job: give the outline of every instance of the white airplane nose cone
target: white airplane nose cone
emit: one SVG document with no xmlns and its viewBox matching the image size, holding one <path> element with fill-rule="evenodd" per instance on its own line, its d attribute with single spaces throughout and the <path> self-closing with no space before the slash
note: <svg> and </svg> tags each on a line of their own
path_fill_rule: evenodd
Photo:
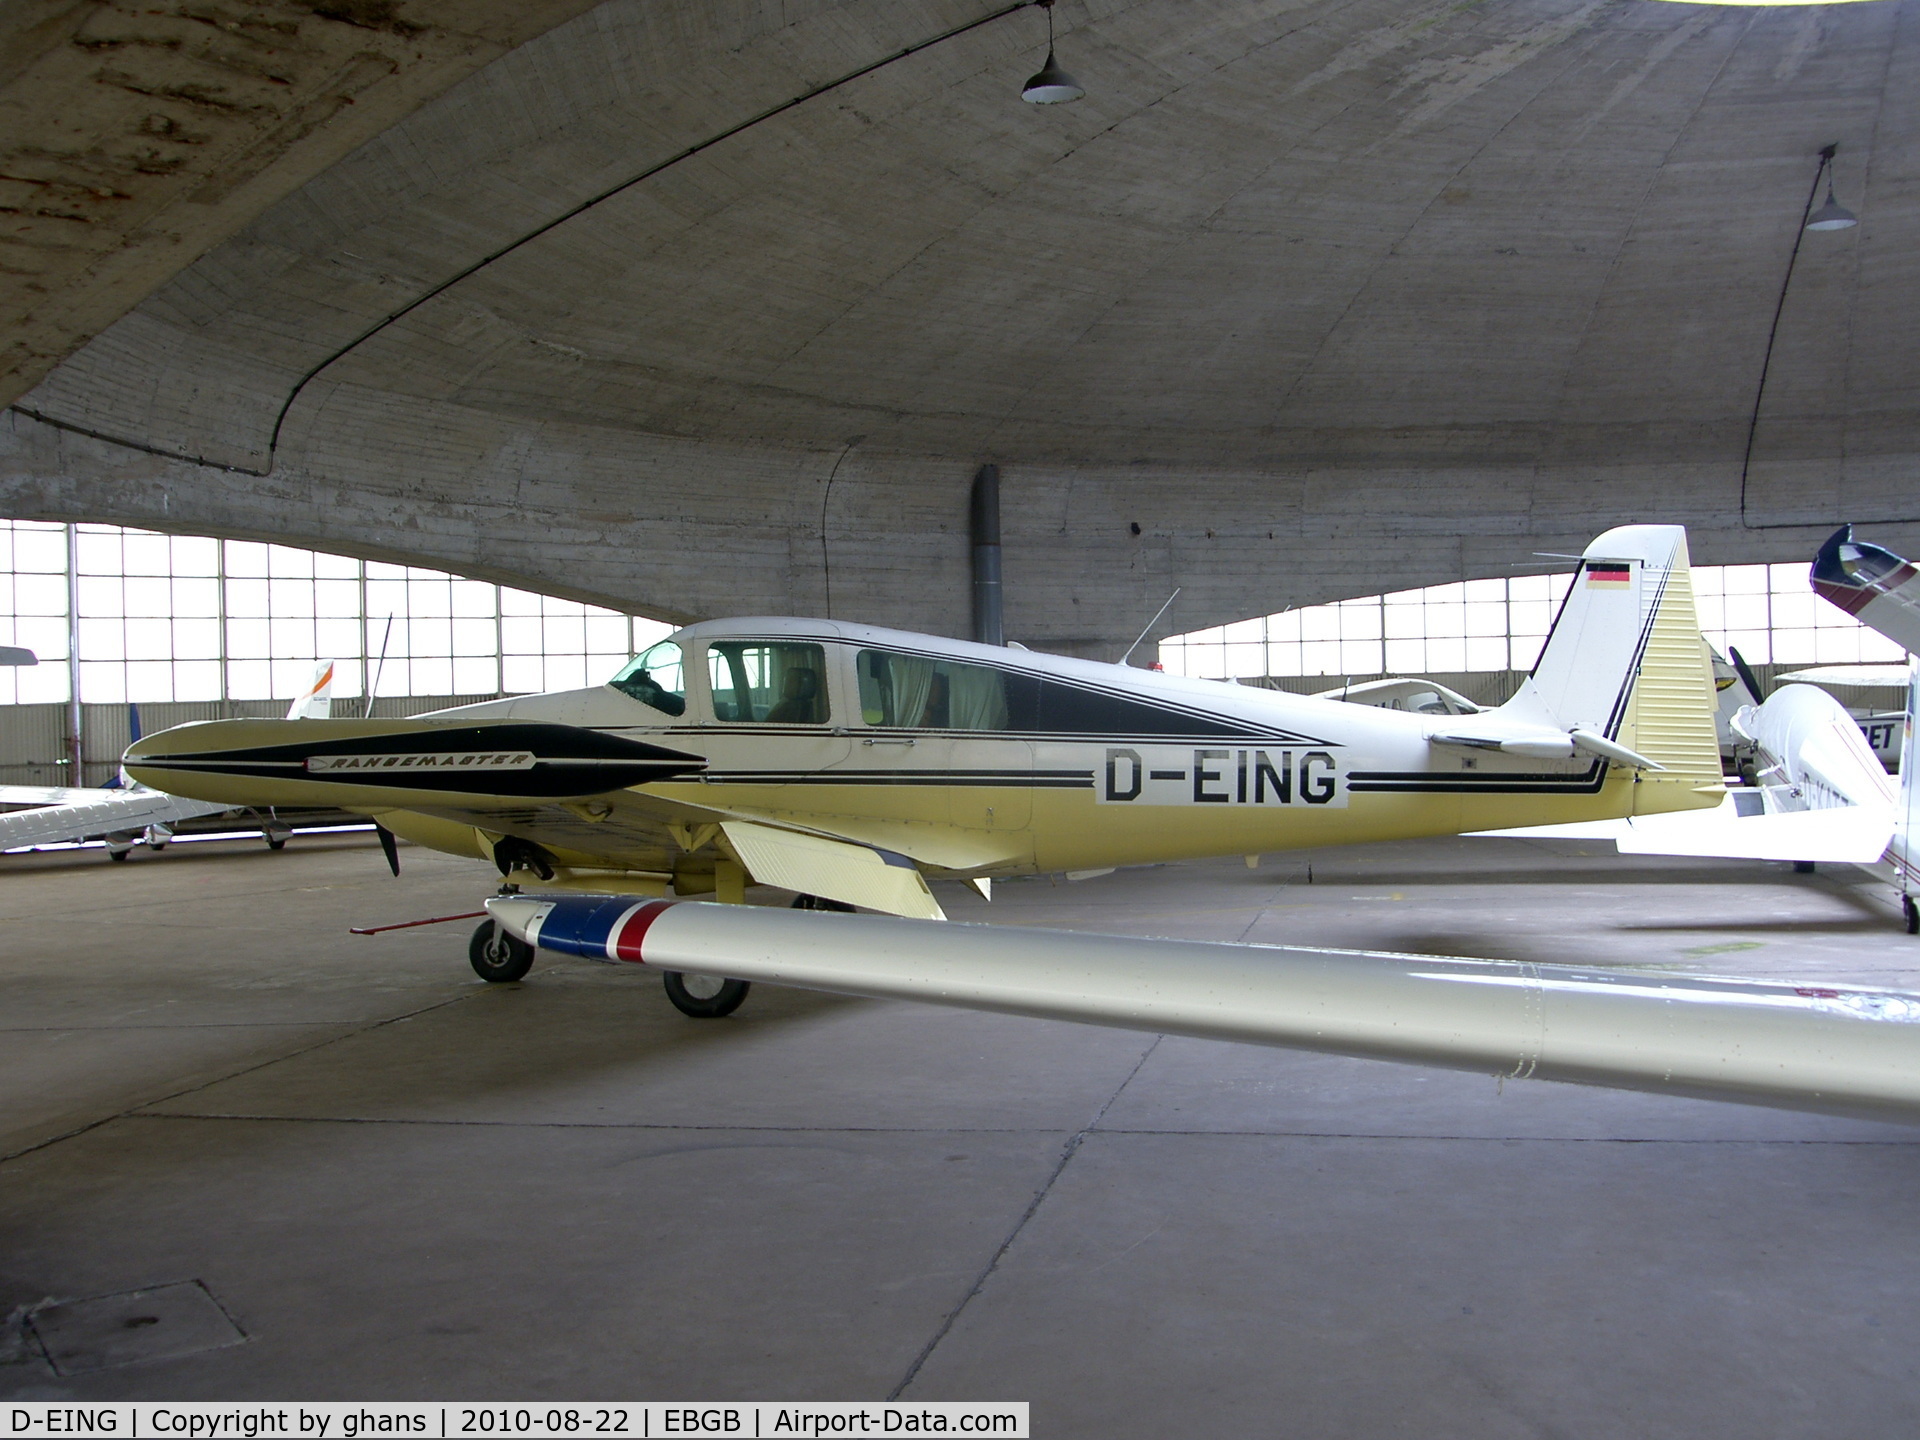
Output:
<svg viewBox="0 0 1920 1440">
<path fill-rule="evenodd" d="M 521 896 L 497 896 L 485 900 L 485 908 L 500 927 L 517 938 L 536 946 L 539 924 L 553 908 L 553 901 Z"/>
</svg>

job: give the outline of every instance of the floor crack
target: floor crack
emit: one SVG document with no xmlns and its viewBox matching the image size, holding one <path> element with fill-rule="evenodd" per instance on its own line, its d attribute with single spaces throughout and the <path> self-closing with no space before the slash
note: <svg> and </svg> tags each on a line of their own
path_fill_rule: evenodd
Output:
<svg viewBox="0 0 1920 1440">
<path fill-rule="evenodd" d="M 1042 1205 L 1089 1134 L 1096 1129 L 1108 1111 L 1156 1050 L 1164 1037 L 1158 1034 L 1085 1126 L 1068 1138 L 1053 1169 L 967 1292 L 949 1312 L 907 1370 L 902 1379 L 887 1396 L 887 1400 L 898 1400 L 917 1377 L 924 1365 L 993 1275 L 1012 1246 Z"/>
</svg>

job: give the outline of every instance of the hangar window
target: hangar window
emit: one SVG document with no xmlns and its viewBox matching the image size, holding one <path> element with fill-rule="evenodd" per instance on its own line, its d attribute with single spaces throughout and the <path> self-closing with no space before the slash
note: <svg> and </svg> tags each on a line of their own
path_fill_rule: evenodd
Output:
<svg viewBox="0 0 1920 1440">
<path fill-rule="evenodd" d="M 111 778 L 132 727 L 127 705 L 137 704 L 146 731 L 203 718 L 285 714 L 286 702 L 312 684 L 319 661 L 332 661 L 334 714 L 362 714 L 370 683 L 377 693 L 375 715 L 398 715 L 496 696 L 595 685 L 675 628 L 646 618 L 425 568 L 386 564 L 291 547 L 107 526 L 0 520 L 0 645 L 31 649 L 38 664 L 0 667 L 0 706 L 46 706 L 42 714 L 13 714 L 0 728 L 0 783 L 71 784 L 76 715 L 67 710 L 77 683 L 85 783 Z"/>
<path fill-rule="evenodd" d="M 967 730 L 1003 730 L 1009 727 L 1008 676 L 993 668 L 865 649 L 858 654 L 857 670 L 863 720 L 872 725 Z"/>
<path fill-rule="evenodd" d="M 1165 670 L 1202 679 L 1323 677 L 1360 679 L 1383 675 L 1439 675 L 1474 672 L 1525 673 L 1535 663 L 1572 576 L 1540 575 L 1454 583 L 1314 606 L 1171 637 L 1159 646 Z M 1708 640 L 1723 654 L 1733 645 L 1751 665 L 1793 665 L 1896 661 L 1902 657 L 1893 644 L 1812 594 L 1806 563 L 1691 568 L 1699 621 Z"/>
<path fill-rule="evenodd" d="M 709 681 L 716 720 L 776 724 L 822 724 L 829 718 L 824 650 L 818 644 L 786 642 L 713 642 L 708 647 Z"/>
<path fill-rule="evenodd" d="M 681 716 L 686 708 L 683 659 L 680 644 L 664 640 L 630 662 L 609 682 L 613 687 L 667 715 Z"/>
</svg>

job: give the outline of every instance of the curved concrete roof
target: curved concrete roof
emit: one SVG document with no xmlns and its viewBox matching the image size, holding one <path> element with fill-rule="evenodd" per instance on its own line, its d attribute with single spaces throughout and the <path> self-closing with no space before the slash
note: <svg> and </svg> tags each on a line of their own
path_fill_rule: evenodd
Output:
<svg viewBox="0 0 1920 1440">
<path fill-rule="evenodd" d="M 1515 570 L 1623 519 L 1689 523 L 1699 559 L 1798 558 L 1843 518 L 1901 544 L 1917 541 L 1919 172 L 1914 1 L 1759 9 L 1617 0 L 1062 0 L 1060 58 L 1089 89 L 1075 106 L 1025 106 L 1016 92 L 1045 49 L 1042 12 L 968 0 L 764 4 L 612 0 L 493 62 L 260 215 L 50 374 L 0 436 L 0 502 L 13 511 L 253 534 L 432 563 L 679 617 L 796 610 L 952 632 L 966 628 L 965 486 L 982 460 L 1004 467 L 1010 635 L 1099 653 L 1185 584 L 1166 630 L 1378 589 Z M 1740 471 L 1769 327 L 1823 144 L 1859 228 L 1806 237 L 1781 319 L 1744 502 Z"/>
<path fill-rule="evenodd" d="M 0 260 L 0 403 L 13 401 L 67 354 L 260 211 L 458 80 L 537 33 L 589 7 L 595 0 L 267 0 L 159 5 L 136 0 L 14 0 L 0 12 Z"/>
</svg>

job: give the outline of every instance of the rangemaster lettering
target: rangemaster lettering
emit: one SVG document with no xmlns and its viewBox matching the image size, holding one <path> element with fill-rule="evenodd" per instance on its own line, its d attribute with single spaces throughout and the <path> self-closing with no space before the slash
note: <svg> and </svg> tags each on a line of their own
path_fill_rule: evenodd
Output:
<svg viewBox="0 0 1920 1440">
<path fill-rule="evenodd" d="M 353 755 L 318 755 L 306 757 L 305 768 L 309 773 L 398 769 L 460 768 L 487 770 L 522 770 L 531 768 L 536 762 L 534 755 L 526 750 L 505 752 L 422 753 Z"/>
</svg>

